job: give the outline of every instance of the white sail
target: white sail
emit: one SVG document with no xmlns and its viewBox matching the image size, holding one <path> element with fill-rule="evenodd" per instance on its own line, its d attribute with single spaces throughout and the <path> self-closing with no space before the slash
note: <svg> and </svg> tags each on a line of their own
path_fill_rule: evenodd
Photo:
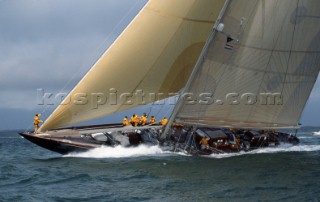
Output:
<svg viewBox="0 0 320 202">
<path fill-rule="evenodd" d="M 225 27 L 223 33 L 219 32 L 211 42 L 195 78 L 192 82 L 181 108 L 176 117 L 176 121 L 185 123 L 226 127 L 255 128 L 289 128 L 297 126 L 302 112 L 318 75 L 320 67 L 320 9 L 320 0 L 235 0 L 230 2 L 222 21 Z"/>
<path fill-rule="evenodd" d="M 41 127 L 40 130 L 43 131 L 84 121 L 89 120 L 128 109 L 160 99 L 167 97 L 179 91 L 185 84 L 196 62 L 219 13 L 225 0 L 150 0 L 114 43 L 90 70 L 87 74 L 71 92 L 62 104 L 55 110 Z M 159 98 L 154 94 L 163 93 Z"/>
</svg>

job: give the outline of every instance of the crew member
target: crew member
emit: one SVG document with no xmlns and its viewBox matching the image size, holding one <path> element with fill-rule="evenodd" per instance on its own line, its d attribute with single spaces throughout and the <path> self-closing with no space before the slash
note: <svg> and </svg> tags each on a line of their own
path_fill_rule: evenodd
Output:
<svg viewBox="0 0 320 202">
<path fill-rule="evenodd" d="M 177 123 L 173 123 L 173 126 L 176 127 L 183 127 L 183 124 Z"/>
<path fill-rule="evenodd" d="M 149 121 L 150 126 L 151 124 L 155 124 L 156 122 L 156 120 L 154 116 L 151 116 L 151 119 Z"/>
<path fill-rule="evenodd" d="M 168 120 L 165 116 L 160 122 L 160 125 L 164 125 L 163 126 L 167 124 Z"/>
<path fill-rule="evenodd" d="M 147 121 L 147 117 L 146 113 L 143 113 L 143 114 L 140 119 L 139 124 L 141 126 L 142 126 L 146 125 Z"/>
<path fill-rule="evenodd" d="M 139 117 L 135 114 L 134 113 L 130 120 L 130 122 L 132 125 L 133 126 L 137 126 L 139 122 Z"/>
<path fill-rule="evenodd" d="M 205 138 L 207 137 L 203 137 L 200 141 L 199 143 L 201 146 L 201 150 L 204 150 L 209 148 L 209 143 L 207 142 L 211 139 L 209 137 Z"/>
<path fill-rule="evenodd" d="M 126 115 L 123 119 L 123 123 L 122 121 L 123 126 L 131 126 L 130 121 L 129 123 L 128 119 Z"/>
<path fill-rule="evenodd" d="M 39 125 L 39 124 L 43 122 L 39 117 L 42 115 L 40 114 L 36 114 L 34 117 L 34 133 L 37 134 L 38 133 Z"/>
</svg>

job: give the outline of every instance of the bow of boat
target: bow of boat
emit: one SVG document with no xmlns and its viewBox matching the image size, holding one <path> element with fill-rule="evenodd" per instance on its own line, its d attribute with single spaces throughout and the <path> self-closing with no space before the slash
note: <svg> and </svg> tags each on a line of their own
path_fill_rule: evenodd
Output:
<svg viewBox="0 0 320 202">
<path fill-rule="evenodd" d="M 36 134 L 29 132 L 20 132 L 19 135 L 31 142 L 39 146 L 52 151 L 62 154 L 66 154 L 74 152 L 84 152 L 98 147 L 100 145 L 95 145 L 86 143 L 82 143 L 74 141 L 63 139 L 59 139 L 52 136 L 48 134 Z"/>
</svg>

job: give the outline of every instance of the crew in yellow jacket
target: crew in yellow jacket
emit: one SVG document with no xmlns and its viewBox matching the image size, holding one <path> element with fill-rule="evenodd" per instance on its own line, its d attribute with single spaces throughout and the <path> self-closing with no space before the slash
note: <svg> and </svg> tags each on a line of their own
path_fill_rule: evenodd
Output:
<svg viewBox="0 0 320 202">
<path fill-rule="evenodd" d="M 147 117 L 146 113 L 143 113 L 143 114 L 140 119 L 139 124 L 141 126 L 142 126 L 146 125 L 147 121 Z"/>
<path fill-rule="evenodd" d="M 131 126 L 131 125 L 128 120 L 127 116 L 126 115 L 123 119 L 123 123 L 122 121 L 123 126 Z"/>
<path fill-rule="evenodd" d="M 160 122 L 160 125 L 164 125 L 163 126 L 167 124 L 168 120 L 165 116 Z"/>
<path fill-rule="evenodd" d="M 152 125 L 150 124 L 155 124 L 156 122 L 156 118 L 153 116 L 151 116 L 151 119 L 150 119 L 148 124 Z"/>
<path fill-rule="evenodd" d="M 39 124 L 43 122 L 39 117 L 42 115 L 40 114 L 36 114 L 34 117 L 34 133 L 37 134 L 38 133 L 39 125 Z"/>
<path fill-rule="evenodd" d="M 209 148 L 209 142 L 210 138 L 206 137 L 208 138 L 204 137 L 200 140 L 199 144 L 201 145 L 201 150 L 204 150 Z"/>
<path fill-rule="evenodd" d="M 139 116 L 138 116 L 135 114 L 134 113 L 132 117 L 131 117 L 129 122 L 133 125 L 131 126 L 137 126 L 139 122 Z"/>
</svg>

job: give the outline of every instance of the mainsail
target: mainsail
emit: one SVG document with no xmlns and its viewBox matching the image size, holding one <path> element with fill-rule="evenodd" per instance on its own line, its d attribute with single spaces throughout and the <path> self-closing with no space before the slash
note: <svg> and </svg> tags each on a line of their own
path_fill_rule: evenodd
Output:
<svg viewBox="0 0 320 202">
<path fill-rule="evenodd" d="M 235 0 L 230 2 L 223 18 L 224 30 L 216 34 L 210 43 L 194 79 L 184 95 L 184 102 L 175 117 L 177 122 L 199 125 L 207 125 L 223 127 L 258 128 L 287 128 L 296 127 L 308 98 L 319 73 L 320 65 L 320 1 L 316 0 Z"/>
<path fill-rule="evenodd" d="M 150 0 L 135 18 L 112 45 L 97 62 L 66 98 L 62 104 L 58 106 L 55 110 L 41 127 L 40 130 L 43 131 L 89 120 L 135 107 L 144 104 L 156 101 L 158 92 L 162 95 L 159 99 L 167 97 L 179 91 L 185 84 L 196 62 L 219 13 L 223 5 L 224 0 Z"/>
</svg>

